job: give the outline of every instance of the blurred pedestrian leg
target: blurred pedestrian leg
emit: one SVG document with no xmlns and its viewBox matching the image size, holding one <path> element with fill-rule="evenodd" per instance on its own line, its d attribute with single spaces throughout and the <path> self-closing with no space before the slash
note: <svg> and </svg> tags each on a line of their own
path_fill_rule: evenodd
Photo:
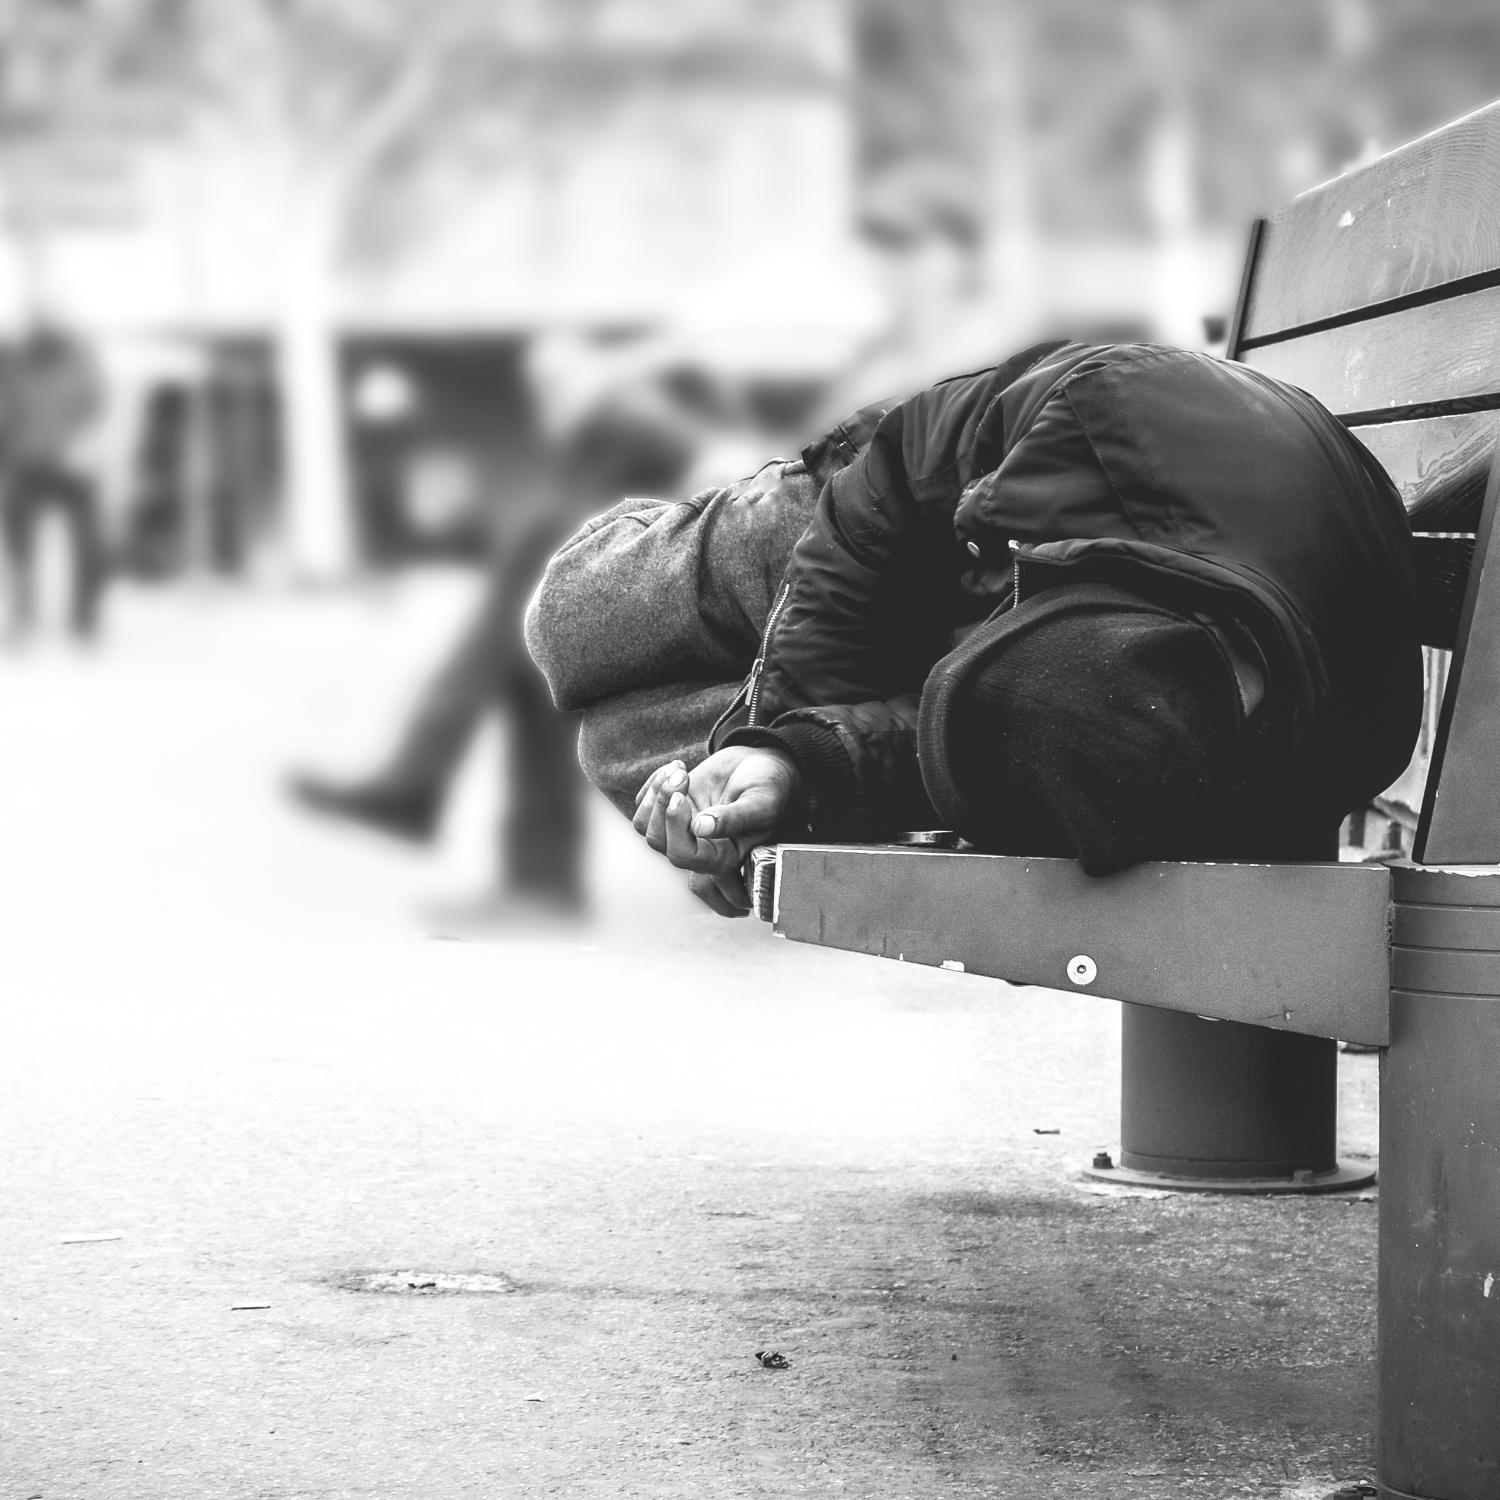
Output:
<svg viewBox="0 0 1500 1500">
<path fill-rule="evenodd" d="M 475 613 L 423 685 L 389 755 L 371 775 L 358 780 L 341 781 L 310 772 L 294 773 L 289 782 L 293 796 L 311 810 L 347 819 L 388 835 L 418 843 L 428 841 L 438 830 L 447 793 L 485 717 L 493 706 L 496 662 L 503 643 L 505 601 L 493 586 L 487 586 Z"/>
<path fill-rule="evenodd" d="M 575 524 L 572 515 L 547 514 L 529 525 L 490 575 L 476 611 L 422 688 L 388 755 L 367 778 L 341 781 L 311 773 L 293 774 L 289 790 L 303 806 L 407 841 L 424 843 L 438 831 L 447 795 L 487 714 L 499 710 L 505 735 L 505 768 L 498 855 L 500 899 L 523 898 L 572 913 L 583 906 L 584 781 L 576 760 L 576 718 L 554 709 L 543 678 L 525 652 L 521 626 L 526 600 L 548 557 Z"/>
<path fill-rule="evenodd" d="M 97 635 L 104 571 L 97 495 L 89 478 L 48 464 L 33 463 L 16 466 L 7 477 L 3 505 L 3 529 L 9 580 L 8 629 L 14 639 L 29 636 L 36 625 L 39 539 L 49 519 L 56 522 L 65 543 L 68 569 L 68 625 L 73 636 L 86 641 Z"/>
<path fill-rule="evenodd" d="M 290 791 L 303 806 L 411 842 L 425 842 L 438 833 L 447 796 L 487 715 L 498 709 L 504 732 L 505 778 L 499 834 L 498 865 L 502 895 L 523 895 L 573 911 L 583 904 L 584 783 L 576 762 L 576 719 L 553 708 L 544 680 L 526 655 L 520 629 L 525 602 L 548 557 L 573 524 L 573 517 L 546 515 L 526 530 L 489 578 L 474 614 L 421 688 L 389 754 L 368 777 L 342 781 L 310 773 L 293 774 Z"/>
<path fill-rule="evenodd" d="M 584 867 L 586 783 L 577 760 L 578 717 L 555 709 L 545 680 L 525 649 L 523 627 L 525 606 L 552 553 L 574 529 L 578 517 L 567 510 L 538 518 L 521 536 L 499 567 L 497 649 L 493 662 L 499 674 L 499 700 L 509 716 L 505 795 L 500 832 L 501 898 L 538 900 L 565 914 L 581 911 L 585 903 Z"/>
</svg>

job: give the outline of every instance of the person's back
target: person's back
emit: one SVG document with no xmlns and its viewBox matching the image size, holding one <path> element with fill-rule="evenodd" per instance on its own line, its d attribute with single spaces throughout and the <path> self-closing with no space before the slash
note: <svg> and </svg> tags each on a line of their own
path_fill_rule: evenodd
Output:
<svg viewBox="0 0 1500 1500">
<path fill-rule="evenodd" d="M 1107 581 L 1178 609 L 1208 613 L 1243 635 L 1270 675 L 1267 712 L 1295 750 L 1297 780 L 1316 806 L 1375 794 L 1404 767 L 1421 707 L 1410 534 L 1395 488 L 1362 446 L 1310 397 L 1241 365 L 1152 345 L 1051 345 L 1028 351 L 1007 365 L 941 383 L 889 411 L 860 459 L 833 479 L 791 560 L 755 689 L 724 729 L 808 710 L 885 701 L 920 692 L 931 668 L 960 635 L 1034 595 L 1069 583 Z"/>
</svg>

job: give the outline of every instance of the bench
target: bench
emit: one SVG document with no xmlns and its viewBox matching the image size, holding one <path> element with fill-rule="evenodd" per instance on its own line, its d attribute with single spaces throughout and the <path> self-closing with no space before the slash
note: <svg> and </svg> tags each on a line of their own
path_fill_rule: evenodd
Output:
<svg viewBox="0 0 1500 1500">
<path fill-rule="evenodd" d="M 1500 479 L 1494 444 L 1500 413 L 1500 102 L 1307 193 L 1253 229 L 1227 353 L 1314 393 L 1376 453 L 1403 493 L 1416 539 L 1433 715 L 1405 794 L 1426 778 L 1410 861 L 1289 865 L 1151 864 L 1095 881 L 1066 861 L 980 855 L 929 841 L 879 847 L 787 845 L 763 853 L 756 870 L 757 909 L 785 938 L 1123 1000 L 1121 1155 L 1090 1170 L 1186 1188 L 1317 1191 L 1358 1180 L 1334 1155 L 1335 1038 L 1381 1047 L 1378 1483 L 1383 1500 L 1500 1500 L 1500 544 L 1492 541 Z"/>
</svg>

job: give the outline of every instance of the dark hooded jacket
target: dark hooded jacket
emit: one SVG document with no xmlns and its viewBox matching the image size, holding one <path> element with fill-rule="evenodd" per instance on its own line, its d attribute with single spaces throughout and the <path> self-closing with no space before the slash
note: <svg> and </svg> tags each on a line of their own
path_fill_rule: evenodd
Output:
<svg viewBox="0 0 1500 1500">
<path fill-rule="evenodd" d="M 812 790 L 816 836 L 859 839 L 932 823 L 915 753 L 919 698 L 926 675 L 955 641 L 996 611 L 1065 581 L 1108 580 L 1187 611 L 1235 622 L 1262 658 L 1267 686 L 1264 716 L 1283 736 L 1274 761 L 1297 814 L 1332 823 L 1388 785 L 1406 765 L 1417 733 L 1422 693 L 1410 533 L 1396 489 L 1365 448 L 1309 395 L 1243 365 L 1155 345 L 1040 345 L 1003 365 L 943 382 L 888 410 L 863 453 L 824 485 L 813 521 L 795 548 L 749 682 L 716 727 L 711 744 L 777 743 L 795 755 Z"/>
</svg>

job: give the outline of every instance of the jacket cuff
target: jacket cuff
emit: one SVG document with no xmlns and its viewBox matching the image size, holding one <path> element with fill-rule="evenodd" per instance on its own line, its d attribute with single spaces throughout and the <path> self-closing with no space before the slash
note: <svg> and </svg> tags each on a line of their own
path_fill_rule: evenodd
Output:
<svg viewBox="0 0 1500 1500">
<path fill-rule="evenodd" d="M 868 445 L 878 423 L 886 413 L 887 405 L 878 403 L 860 409 L 801 450 L 801 459 L 806 469 L 821 487 L 832 475 L 849 466 Z"/>
<path fill-rule="evenodd" d="M 837 731 L 832 727 L 815 721 L 799 719 L 773 727 L 741 727 L 725 737 L 724 744 L 779 749 L 793 757 L 801 776 L 806 820 L 810 830 L 817 832 L 820 810 L 846 805 L 851 797 L 854 780 L 854 767 Z"/>
</svg>

